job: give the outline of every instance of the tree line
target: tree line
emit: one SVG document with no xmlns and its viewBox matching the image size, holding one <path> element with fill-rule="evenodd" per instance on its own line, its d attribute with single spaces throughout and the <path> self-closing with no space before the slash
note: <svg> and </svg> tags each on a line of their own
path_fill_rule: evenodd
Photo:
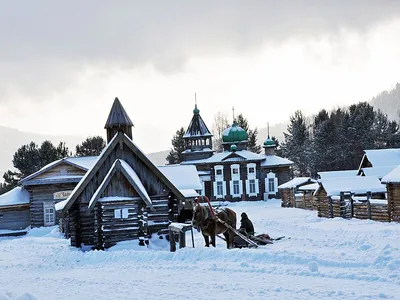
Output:
<svg viewBox="0 0 400 300">
<path fill-rule="evenodd" d="M 295 162 L 295 175 L 302 176 L 316 176 L 317 172 L 322 171 L 347 170 L 358 169 L 361 160 L 364 153 L 363 150 L 372 149 L 395 148 L 400 147 L 400 134 L 398 122 L 389 120 L 387 115 L 376 109 L 367 102 L 361 102 L 345 108 L 341 108 L 328 112 L 324 109 L 320 111 L 312 118 L 308 120 L 301 111 L 297 111 L 290 117 L 290 121 L 286 133 L 284 133 L 285 139 L 281 146 L 282 155 Z"/>
<path fill-rule="evenodd" d="M 40 146 L 34 142 L 22 146 L 13 154 L 13 165 L 16 170 L 15 171 L 11 170 L 6 171 L 3 176 L 4 183 L 0 183 L 0 195 L 14 188 L 20 180 L 31 174 L 36 172 L 48 164 L 54 161 L 67 157 L 73 156 L 73 153 L 67 147 L 64 142 L 60 142 L 57 146 L 53 145 L 51 141 L 45 140 Z M 96 156 L 100 154 L 106 144 L 104 140 L 101 136 L 92 136 L 94 137 L 89 137 L 80 144 L 76 145 L 75 150 L 75 156 L 79 157 L 86 156 Z"/>
</svg>

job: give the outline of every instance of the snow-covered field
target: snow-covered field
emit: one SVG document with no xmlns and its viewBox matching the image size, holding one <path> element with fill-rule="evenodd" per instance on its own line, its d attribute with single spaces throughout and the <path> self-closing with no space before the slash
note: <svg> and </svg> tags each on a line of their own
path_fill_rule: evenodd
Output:
<svg viewBox="0 0 400 300">
<path fill-rule="evenodd" d="M 11 238 L 0 238 L 0 299 L 187 299 L 363 299 L 400 299 L 400 224 L 388 224 L 365 220 L 321 219 L 316 216 L 316 212 L 279 207 L 279 201 L 273 201 L 238 203 L 229 205 L 239 214 L 245 210 L 253 221 L 257 232 L 268 233 L 273 237 L 285 236 L 290 238 L 256 249 L 242 249 L 226 250 L 223 240 L 217 240 L 217 248 L 204 248 L 201 234 L 195 233 L 195 249 L 189 247 L 173 253 L 168 252 L 168 243 L 164 240 L 153 240 L 149 249 L 136 247 L 126 242 L 107 251 L 94 251 L 84 252 L 70 247 L 68 241 L 61 238 L 56 228 L 43 228 L 31 230 L 27 236 Z M 191 245 L 189 234 L 187 232 L 187 243 Z"/>
</svg>

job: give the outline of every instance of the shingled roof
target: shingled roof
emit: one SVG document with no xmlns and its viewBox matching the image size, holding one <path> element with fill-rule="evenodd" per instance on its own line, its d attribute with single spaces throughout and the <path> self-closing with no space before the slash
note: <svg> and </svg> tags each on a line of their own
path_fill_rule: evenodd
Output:
<svg viewBox="0 0 400 300">
<path fill-rule="evenodd" d="M 131 120 L 122 105 L 117 97 L 116 97 L 113 104 L 106 123 L 104 128 L 106 129 L 111 128 L 125 126 L 133 126 L 133 124 Z"/>
<path fill-rule="evenodd" d="M 200 115 L 200 111 L 195 104 L 195 108 L 193 111 L 193 116 L 191 121 L 183 137 L 183 138 L 204 137 L 211 137 L 212 135 L 203 120 Z"/>
</svg>

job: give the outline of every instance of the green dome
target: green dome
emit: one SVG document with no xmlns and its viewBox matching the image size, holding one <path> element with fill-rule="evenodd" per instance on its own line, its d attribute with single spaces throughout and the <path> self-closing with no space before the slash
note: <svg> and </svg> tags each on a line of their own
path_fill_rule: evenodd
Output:
<svg viewBox="0 0 400 300">
<path fill-rule="evenodd" d="M 237 146 L 234 144 L 233 143 L 230 147 L 230 151 L 233 152 L 235 152 L 237 150 Z"/>
<path fill-rule="evenodd" d="M 264 142 L 264 147 L 275 147 L 276 145 L 274 141 L 268 137 Z"/>
<path fill-rule="evenodd" d="M 223 142 L 226 143 L 232 143 L 246 141 L 248 140 L 248 135 L 246 131 L 240 127 L 239 126 L 238 127 L 236 122 L 234 122 L 231 127 L 228 128 L 224 130 L 223 135 Z"/>
<path fill-rule="evenodd" d="M 193 112 L 195 114 L 199 114 L 200 112 L 201 111 L 197 108 L 197 104 L 196 104 L 194 109 Z"/>
</svg>

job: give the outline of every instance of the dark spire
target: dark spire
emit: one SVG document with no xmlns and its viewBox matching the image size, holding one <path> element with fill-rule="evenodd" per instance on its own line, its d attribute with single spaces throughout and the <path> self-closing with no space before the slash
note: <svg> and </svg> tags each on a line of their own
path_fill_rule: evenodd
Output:
<svg viewBox="0 0 400 300">
<path fill-rule="evenodd" d="M 212 135 L 208 128 L 207 127 L 199 113 L 201 111 L 197 108 L 197 104 L 195 104 L 195 108 L 193 111 L 193 116 L 191 121 L 184 136 L 184 138 L 202 138 L 211 137 Z"/>
<path fill-rule="evenodd" d="M 116 97 L 113 104 L 108 117 L 107 121 L 105 125 L 105 129 L 116 127 L 129 126 L 133 126 L 133 124 L 129 117 L 118 98 Z"/>
<path fill-rule="evenodd" d="M 105 129 L 107 130 L 107 143 L 109 143 L 116 133 L 121 132 L 125 133 L 128 137 L 132 139 L 132 128 L 133 124 L 118 98 L 116 97 L 113 104 L 108 117 L 107 121 L 105 125 Z"/>
</svg>

